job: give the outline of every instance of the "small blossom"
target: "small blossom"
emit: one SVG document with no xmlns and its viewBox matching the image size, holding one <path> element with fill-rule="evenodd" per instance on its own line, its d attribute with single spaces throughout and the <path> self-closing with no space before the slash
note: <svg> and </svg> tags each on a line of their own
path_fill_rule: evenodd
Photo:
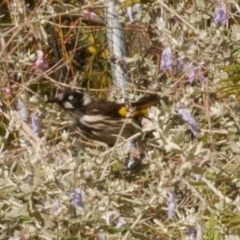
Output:
<svg viewBox="0 0 240 240">
<path fill-rule="evenodd" d="M 87 171 L 86 170 L 83 174 L 84 179 L 87 180 L 91 179 L 92 175 L 91 172 Z"/>
<path fill-rule="evenodd" d="M 221 4 L 223 5 L 218 5 L 220 6 L 216 7 L 214 15 L 214 22 L 216 25 L 221 24 L 226 24 L 227 18 L 227 13 L 226 4 Z"/>
<path fill-rule="evenodd" d="M 8 86 L 5 90 L 6 95 L 10 96 L 11 94 L 11 90 Z"/>
<path fill-rule="evenodd" d="M 188 109 L 181 108 L 183 109 L 179 109 L 177 110 L 180 115 L 182 116 L 183 120 L 187 122 L 190 126 L 192 133 L 196 136 L 198 132 L 197 125 L 196 127 L 196 122 L 195 120 Z"/>
<path fill-rule="evenodd" d="M 173 71 L 172 70 L 173 60 L 172 51 L 170 47 L 167 47 L 163 49 L 161 61 L 160 69 L 164 71 L 165 70 Z"/>
<path fill-rule="evenodd" d="M 99 24 L 105 24 L 105 22 L 95 13 L 89 9 L 90 10 L 86 9 L 84 11 L 83 9 L 81 13 L 82 15 L 82 19 L 86 21 L 90 21 L 95 22 Z"/>
<path fill-rule="evenodd" d="M 67 44 L 71 44 L 72 42 L 72 38 L 70 36 L 66 36 L 64 39 L 64 43 Z"/>
<path fill-rule="evenodd" d="M 99 16 L 96 15 L 98 14 L 96 14 L 90 10 L 85 9 L 84 11 L 83 9 L 81 13 L 83 14 L 83 19 L 85 20 L 89 20 Z"/>
<path fill-rule="evenodd" d="M 76 188 L 74 189 L 70 192 L 70 196 L 72 199 L 72 204 L 76 209 L 76 207 L 80 207 L 85 208 L 85 203 L 84 205 L 83 199 L 84 191 L 80 188 Z"/>
<path fill-rule="evenodd" d="M 187 75 L 189 83 L 191 83 L 192 84 L 196 78 L 200 80 L 201 84 L 204 84 L 206 79 L 205 78 L 204 73 L 202 69 L 202 64 L 198 65 L 200 66 L 195 66 L 195 64 L 191 62 L 191 63 L 188 64 L 186 71 L 187 71 Z"/>
<path fill-rule="evenodd" d="M 48 61 L 44 59 L 44 52 L 42 50 L 38 50 L 36 51 L 37 53 L 37 58 L 34 64 L 33 63 L 33 67 L 37 69 L 44 70 L 48 68 L 49 66 Z"/>
</svg>

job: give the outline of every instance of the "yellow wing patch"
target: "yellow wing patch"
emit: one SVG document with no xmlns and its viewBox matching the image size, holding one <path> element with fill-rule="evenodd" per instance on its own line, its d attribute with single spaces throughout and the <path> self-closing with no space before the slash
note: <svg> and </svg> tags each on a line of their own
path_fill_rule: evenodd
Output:
<svg viewBox="0 0 240 240">
<path fill-rule="evenodd" d="M 122 117 L 126 117 L 128 113 L 128 109 L 124 106 L 122 107 L 118 110 L 119 115 Z"/>
<path fill-rule="evenodd" d="M 148 110 L 146 109 L 136 109 L 135 111 L 134 109 L 132 113 L 131 111 L 131 117 L 139 117 L 144 116 L 148 114 Z M 130 113 L 127 108 L 128 107 L 123 106 L 125 107 L 121 107 L 118 111 L 119 115 L 122 117 L 128 117 L 126 116 Z"/>
<path fill-rule="evenodd" d="M 151 95 L 143 97 L 136 102 L 132 103 L 129 110 L 127 106 L 121 106 L 118 111 L 118 114 L 122 117 L 142 117 L 147 115 L 148 113 L 147 107 L 148 108 L 157 104 L 159 100 L 159 98 L 157 94 L 153 94 L 155 95 Z M 130 116 L 127 115 L 129 114 Z"/>
</svg>

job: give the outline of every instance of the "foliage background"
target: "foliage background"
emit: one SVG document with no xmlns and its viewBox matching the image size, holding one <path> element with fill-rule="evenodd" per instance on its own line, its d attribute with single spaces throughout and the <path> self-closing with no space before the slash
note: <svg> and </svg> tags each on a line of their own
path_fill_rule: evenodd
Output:
<svg viewBox="0 0 240 240">
<path fill-rule="evenodd" d="M 106 150 L 94 145 L 84 145 L 66 132 L 67 120 L 62 112 L 45 104 L 46 97 L 57 93 L 69 87 L 76 89 L 87 89 L 93 96 L 108 97 L 112 90 L 112 83 L 110 65 L 112 58 L 107 47 L 106 32 L 104 21 L 104 1 L 37 1 L 5 0 L 0 3 L 0 69 L 1 73 L 0 90 L 0 134 L 1 138 L 0 157 L 0 239 L 239 239 L 240 206 L 239 197 L 239 170 L 240 162 L 239 119 L 236 101 L 238 93 L 239 65 L 239 38 L 240 34 L 239 15 L 240 7 L 238 1 L 181 0 L 177 1 L 165 0 L 141 1 L 141 9 L 134 13 L 135 21 L 130 23 L 129 9 L 136 1 L 118 2 L 119 19 L 123 24 L 128 53 L 124 67 L 130 79 L 127 89 L 132 100 L 137 99 L 143 92 L 156 91 L 161 97 L 160 106 L 151 108 L 149 113 L 154 129 L 154 139 L 150 139 L 145 150 L 145 155 L 142 167 L 132 170 L 124 168 L 124 161 L 126 154 L 121 148 Z M 188 109 L 196 122 L 198 130 L 197 137 L 192 133 L 188 124 L 177 114 L 180 108 Z M 161 70 L 162 52 L 167 47 L 171 48 L 173 55 L 173 64 L 171 69 Z M 227 7 L 227 19 L 225 23 L 214 24 L 215 9 L 224 3 Z M 37 130 L 39 136 L 34 135 L 34 123 L 32 114 L 41 120 L 41 129 Z M 192 83 L 188 82 L 192 65 L 197 69 Z M 225 72 L 223 68 L 230 65 Z"/>
</svg>

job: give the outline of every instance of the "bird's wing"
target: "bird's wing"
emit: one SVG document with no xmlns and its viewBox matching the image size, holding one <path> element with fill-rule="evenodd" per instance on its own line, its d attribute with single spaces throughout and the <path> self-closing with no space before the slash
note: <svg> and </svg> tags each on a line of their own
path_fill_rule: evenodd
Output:
<svg viewBox="0 0 240 240">
<path fill-rule="evenodd" d="M 100 99 L 93 101 L 85 107 L 84 112 L 84 114 L 93 115 L 101 115 L 118 118 L 121 117 L 125 118 L 129 116 L 128 115 L 130 112 L 130 117 L 140 117 L 144 116 L 148 113 L 147 110 L 148 107 L 155 105 L 158 103 L 159 99 L 158 95 L 154 94 L 146 96 L 145 96 L 137 101 L 132 103 L 130 108 L 125 104 L 121 104 Z"/>
<path fill-rule="evenodd" d="M 120 104 L 113 102 L 108 101 L 101 99 L 91 102 L 88 106 L 86 106 L 83 110 L 84 114 L 91 115 L 102 115 L 106 116 L 119 118 L 120 117 L 126 117 L 127 113 L 127 106 L 126 108 L 125 104 Z"/>
</svg>

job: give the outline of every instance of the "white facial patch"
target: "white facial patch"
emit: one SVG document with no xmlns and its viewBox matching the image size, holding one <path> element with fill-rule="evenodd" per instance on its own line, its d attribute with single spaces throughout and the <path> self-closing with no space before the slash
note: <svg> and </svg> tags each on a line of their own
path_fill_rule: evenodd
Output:
<svg viewBox="0 0 240 240">
<path fill-rule="evenodd" d="M 83 106 L 85 106 L 92 102 L 92 100 L 90 96 L 86 93 L 84 93 L 83 96 L 82 102 Z"/>
<path fill-rule="evenodd" d="M 66 101 L 64 102 L 63 103 L 63 107 L 66 109 L 74 109 L 74 107 L 70 102 Z"/>
</svg>

